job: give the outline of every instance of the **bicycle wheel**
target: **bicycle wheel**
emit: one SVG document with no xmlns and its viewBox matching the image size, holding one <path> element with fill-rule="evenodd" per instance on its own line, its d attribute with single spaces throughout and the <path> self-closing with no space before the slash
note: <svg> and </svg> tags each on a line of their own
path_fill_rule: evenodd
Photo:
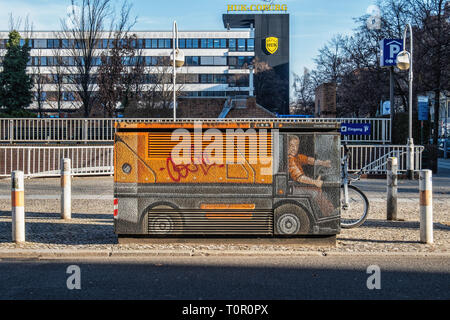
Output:
<svg viewBox="0 0 450 320">
<path fill-rule="evenodd" d="M 359 226 L 363 224 L 367 218 L 369 210 L 369 202 L 366 196 L 361 190 L 354 186 L 348 184 L 348 205 L 345 204 L 344 190 L 344 186 L 342 184 L 341 189 L 341 227 L 345 229 L 350 228 L 354 228 Z"/>
</svg>

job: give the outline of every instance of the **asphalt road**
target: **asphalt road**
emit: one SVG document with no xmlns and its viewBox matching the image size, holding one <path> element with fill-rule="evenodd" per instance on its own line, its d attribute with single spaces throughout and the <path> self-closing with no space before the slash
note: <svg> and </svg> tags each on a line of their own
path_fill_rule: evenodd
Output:
<svg viewBox="0 0 450 320">
<path fill-rule="evenodd" d="M 395 256 L 345 255 L 339 256 L 254 257 L 222 257 L 204 256 L 182 257 L 154 257 L 130 260 L 90 260 L 74 261 L 4 260 L 0 262 L 0 299 L 133 299 L 242 300 L 350 299 L 450 299 L 450 279 L 449 256 Z M 71 274 L 65 273 L 70 265 L 77 265 L 80 269 L 80 289 L 69 290 L 66 283 Z M 367 268 L 372 265 L 380 266 L 380 289 L 367 289 L 367 280 L 373 273 L 367 274 Z"/>
</svg>

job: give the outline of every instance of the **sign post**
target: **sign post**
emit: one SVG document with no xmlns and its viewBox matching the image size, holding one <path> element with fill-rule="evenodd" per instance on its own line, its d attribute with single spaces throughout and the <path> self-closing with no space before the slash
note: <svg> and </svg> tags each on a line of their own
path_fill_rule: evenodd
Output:
<svg viewBox="0 0 450 320">
<path fill-rule="evenodd" d="M 394 90 L 394 66 L 396 66 L 396 60 L 398 53 L 403 50 L 403 39 L 383 39 L 380 43 L 380 67 L 389 67 L 390 81 L 390 113 L 391 125 L 390 129 L 391 133 L 391 138 L 393 135 L 393 125 L 395 112 Z"/>
</svg>

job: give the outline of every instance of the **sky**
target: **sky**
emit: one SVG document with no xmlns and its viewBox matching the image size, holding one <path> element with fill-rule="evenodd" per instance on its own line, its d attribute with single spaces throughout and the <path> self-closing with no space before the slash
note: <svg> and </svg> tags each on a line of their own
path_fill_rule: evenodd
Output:
<svg viewBox="0 0 450 320">
<path fill-rule="evenodd" d="M 352 19 L 367 14 L 370 7 L 376 0 L 275 0 L 274 4 L 286 4 L 291 21 L 291 44 L 290 65 L 291 73 L 301 74 L 304 68 L 314 69 L 313 59 L 317 56 L 319 49 L 323 46 L 336 34 L 351 34 L 356 25 Z M 138 18 L 134 30 L 171 30 L 173 22 L 176 19 L 180 31 L 185 30 L 224 30 L 222 19 L 222 14 L 226 12 L 228 4 L 265 4 L 263 0 L 194 0 L 190 1 L 182 0 L 130 0 L 133 6 L 132 15 Z M 42 30 L 60 30 L 60 20 L 67 15 L 67 7 L 71 4 L 70 0 L 0 0 L 0 30 L 9 30 L 9 16 L 11 12 L 15 18 L 20 17 L 24 18 L 28 15 L 35 31 Z M 121 0 L 115 0 L 116 6 L 120 7 Z"/>
</svg>

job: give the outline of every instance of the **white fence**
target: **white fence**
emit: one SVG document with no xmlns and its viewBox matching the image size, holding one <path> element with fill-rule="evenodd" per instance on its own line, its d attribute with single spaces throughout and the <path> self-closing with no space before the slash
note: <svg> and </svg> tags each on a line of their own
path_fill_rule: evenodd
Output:
<svg viewBox="0 0 450 320">
<path fill-rule="evenodd" d="M 17 118 L 15 119 L 0 119 L 0 143 L 14 143 L 18 142 L 22 143 L 55 142 L 112 142 L 114 138 L 115 129 L 114 125 L 115 121 L 144 122 L 142 121 L 155 122 L 169 122 L 173 119 L 149 119 L 141 118 L 137 119 L 127 118 L 91 118 L 87 119 L 81 118 Z M 351 123 L 367 123 L 371 125 L 371 135 L 357 135 L 347 136 L 348 141 L 356 143 L 390 143 L 391 139 L 390 126 L 390 119 L 378 118 L 329 118 L 279 119 L 267 118 L 259 119 L 251 118 L 244 121 L 257 122 L 275 121 L 286 122 L 328 122 Z M 183 119 L 177 120 L 178 122 L 199 121 L 205 122 L 210 121 L 232 122 L 238 120 L 233 118 L 217 119 L 211 119 L 204 118 L 200 119 Z"/>
<path fill-rule="evenodd" d="M 398 172 L 406 172 L 407 160 L 407 146 L 401 145 L 348 145 L 350 153 L 349 166 L 349 172 L 357 172 L 362 171 L 363 173 L 376 174 L 385 174 L 387 169 L 386 170 L 387 159 L 390 157 L 398 157 Z M 414 146 L 414 170 L 422 170 L 422 153 L 425 147 L 421 146 Z M 341 148 L 341 153 L 343 156 L 343 148 Z"/>
<path fill-rule="evenodd" d="M 71 147 L 47 146 L 43 147 L 39 146 L 0 146 L 0 177 L 9 177 L 12 171 L 17 170 L 23 171 L 25 176 L 30 177 L 48 177 L 60 175 L 60 158 L 70 158 L 72 162 L 72 171 L 74 175 L 111 175 L 114 171 L 113 146 L 75 146 Z"/>
<path fill-rule="evenodd" d="M 60 159 L 64 157 L 72 159 L 72 170 L 74 175 L 110 175 L 114 173 L 113 146 L 74 146 L 70 147 L 48 146 L 44 147 L 38 146 L 0 146 L 0 177 L 9 177 L 12 171 L 17 170 L 22 170 L 27 177 L 48 177 L 60 175 L 59 168 Z M 406 156 L 407 146 L 361 145 L 350 145 L 351 156 L 349 162 L 349 172 L 356 172 L 361 170 L 366 173 L 382 174 L 386 172 L 386 164 L 388 156 L 397 156 L 399 159 L 399 171 L 402 172 L 406 171 Z M 415 170 L 422 170 L 421 155 L 423 150 L 423 146 L 415 146 Z"/>
</svg>

